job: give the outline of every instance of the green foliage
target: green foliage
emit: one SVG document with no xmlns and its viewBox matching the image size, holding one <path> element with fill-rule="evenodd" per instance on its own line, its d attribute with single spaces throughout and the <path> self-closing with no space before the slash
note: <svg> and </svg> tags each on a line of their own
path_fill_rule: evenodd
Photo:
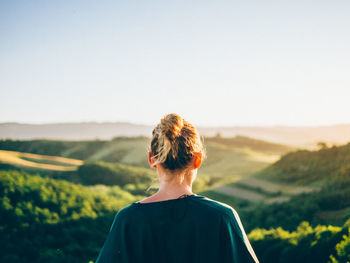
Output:
<svg viewBox="0 0 350 263">
<path fill-rule="evenodd" d="M 116 186 L 112 187 L 101 186 L 85 187 L 60 180 L 56 180 L 33 175 L 18 171 L 0 171 L 0 245 L 3 251 L 0 256 L 0 262 L 87 262 L 96 258 L 97 254 L 103 243 L 114 215 L 119 209 L 141 197 L 136 197 Z"/>
<path fill-rule="evenodd" d="M 274 229 L 272 228 L 268 230 L 264 229 L 254 229 L 248 236 L 260 261 L 263 262 L 288 263 L 296 262 L 300 263 L 317 262 L 327 262 L 330 254 L 334 253 L 335 249 L 334 248 L 341 238 L 342 234 L 345 230 L 340 227 L 318 225 L 318 226 L 312 228 L 308 222 L 303 222 L 293 231 L 289 232 L 279 227 Z"/>
<path fill-rule="evenodd" d="M 335 248 L 337 254 L 329 256 L 332 263 L 343 263 L 350 262 L 350 229 L 348 229 L 348 233 L 344 235 L 343 234 L 343 239 L 337 244 Z"/>
</svg>

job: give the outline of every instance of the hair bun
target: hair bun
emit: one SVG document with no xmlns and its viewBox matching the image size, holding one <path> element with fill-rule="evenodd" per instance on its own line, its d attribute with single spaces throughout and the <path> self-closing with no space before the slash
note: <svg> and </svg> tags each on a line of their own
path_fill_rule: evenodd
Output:
<svg viewBox="0 0 350 263">
<path fill-rule="evenodd" d="M 184 125 L 183 120 L 179 115 L 175 114 L 166 114 L 161 120 L 161 127 L 160 127 L 163 134 L 170 140 L 172 140 L 179 136 Z"/>
<path fill-rule="evenodd" d="M 168 114 L 163 117 L 160 122 L 154 129 L 152 132 L 152 137 L 150 151 L 155 160 L 155 164 L 162 164 L 167 169 L 172 171 L 186 167 L 192 159 L 195 153 L 201 152 L 200 153 L 204 154 L 204 149 L 197 130 L 194 126 L 175 113 L 171 114 Z"/>
</svg>

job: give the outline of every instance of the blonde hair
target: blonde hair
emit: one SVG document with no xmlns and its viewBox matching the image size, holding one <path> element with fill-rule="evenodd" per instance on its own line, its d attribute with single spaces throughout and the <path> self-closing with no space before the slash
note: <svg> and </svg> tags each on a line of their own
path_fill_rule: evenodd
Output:
<svg viewBox="0 0 350 263">
<path fill-rule="evenodd" d="M 168 114 L 163 117 L 158 125 L 154 129 L 152 133 L 152 137 L 150 149 L 152 156 L 156 160 L 155 164 L 162 164 L 167 169 L 172 171 L 185 168 L 192 159 L 195 153 L 202 153 L 203 158 L 205 154 L 204 147 L 198 132 L 194 126 L 176 114 Z"/>
</svg>

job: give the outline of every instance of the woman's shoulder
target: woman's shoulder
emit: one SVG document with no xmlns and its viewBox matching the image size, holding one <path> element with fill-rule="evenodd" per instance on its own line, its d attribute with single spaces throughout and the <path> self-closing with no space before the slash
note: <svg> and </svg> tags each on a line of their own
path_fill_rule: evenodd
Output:
<svg viewBox="0 0 350 263">
<path fill-rule="evenodd" d="M 196 203 L 200 204 L 202 208 L 208 211 L 219 214 L 225 216 L 230 217 L 234 217 L 238 216 L 238 214 L 235 209 L 231 206 L 225 203 L 215 200 L 212 199 L 205 196 L 197 196 L 199 197 L 198 199 L 194 199 Z"/>
<path fill-rule="evenodd" d="M 124 217 L 128 217 L 130 213 L 131 213 L 135 210 L 133 204 L 133 203 L 131 204 L 126 206 L 122 208 L 118 211 L 116 216 L 120 217 L 118 218 Z"/>
<path fill-rule="evenodd" d="M 142 211 L 142 213 L 151 213 L 155 212 L 158 208 L 163 207 L 169 205 L 173 207 L 177 203 L 182 203 L 187 200 L 190 205 L 193 212 L 208 214 L 214 214 L 221 217 L 235 219 L 239 218 L 237 213 L 235 209 L 231 206 L 225 203 L 209 198 L 205 196 L 195 194 L 193 195 L 179 199 L 175 199 L 157 202 L 143 203 L 134 202 L 118 211 L 117 216 L 120 219 L 126 219 L 134 216 Z M 156 208 L 154 209 L 147 209 L 149 208 Z"/>
</svg>

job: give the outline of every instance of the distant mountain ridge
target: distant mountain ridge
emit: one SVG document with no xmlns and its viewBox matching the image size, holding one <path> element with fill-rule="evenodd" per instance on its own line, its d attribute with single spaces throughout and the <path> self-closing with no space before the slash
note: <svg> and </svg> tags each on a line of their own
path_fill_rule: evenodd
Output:
<svg viewBox="0 0 350 263">
<path fill-rule="evenodd" d="M 128 136 L 132 137 L 137 136 L 150 136 L 152 130 L 152 126 L 134 124 L 122 122 L 109 123 L 109 122 L 100 123 L 94 122 L 84 122 L 82 123 L 63 123 L 41 124 L 4 123 L 0 123 L 0 138 L 19 139 L 46 139 L 69 140 L 80 140 L 103 139 L 111 139 L 118 136 Z"/>
<path fill-rule="evenodd" d="M 7 139 L 47 139 L 70 140 L 111 139 L 118 136 L 146 136 L 150 138 L 153 126 L 128 123 L 124 122 L 105 122 L 101 123 L 95 122 L 85 122 L 83 123 L 63 123 L 41 124 L 5 123 L 0 123 L 0 138 Z M 277 143 L 287 144 L 295 146 L 308 147 L 314 146 L 317 142 L 322 141 L 332 144 L 344 144 L 350 141 L 350 124 L 338 124 L 340 125 L 320 126 L 260 126 L 210 127 L 198 127 L 202 136 L 214 136 L 218 134 L 225 137 L 232 137 L 237 135 L 241 135 L 264 140 Z"/>
</svg>

